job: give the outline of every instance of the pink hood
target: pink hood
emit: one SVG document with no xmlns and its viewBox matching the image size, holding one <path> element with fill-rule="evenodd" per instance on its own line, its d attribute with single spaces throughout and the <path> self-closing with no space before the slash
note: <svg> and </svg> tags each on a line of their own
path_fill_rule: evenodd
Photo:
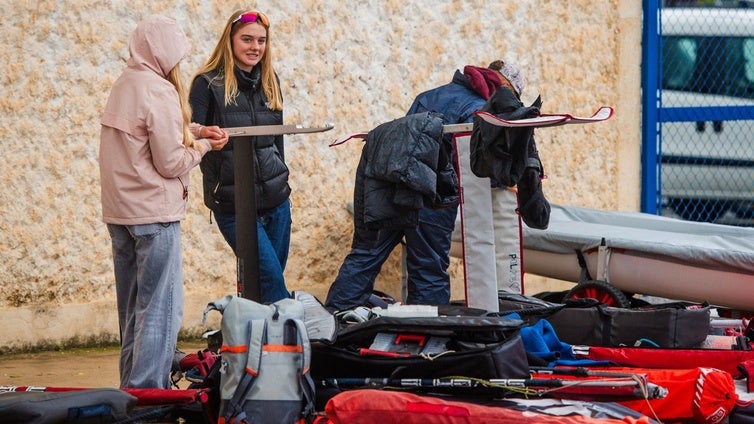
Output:
<svg viewBox="0 0 754 424">
<path fill-rule="evenodd" d="M 174 19 L 159 15 L 152 15 L 141 21 L 133 32 L 129 43 L 130 57 L 127 63 L 128 68 L 147 68 L 166 78 L 170 70 L 183 59 L 187 56 L 191 46 L 187 38 Z"/>
<path fill-rule="evenodd" d="M 132 33 L 129 44 L 130 57 L 127 62 L 127 66 L 113 90 L 104 113 L 102 123 L 127 132 L 139 132 L 133 125 L 143 118 L 144 110 L 136 107 L 136 103 L 143 100 L 143 93 L 148 90 L 137 86 L 141 84 L 160 83 L 174 91 L 172 84 L 165 79 L 170 70 L 187 55 L 191 47 L 187 38 L 174 19 L 159 15 L 151 15 L 140 22 Z M 128 93 L 117 92 L 116 88 L 121 80 L 126 85 L 131 85 Z M 118 93 L 118 99 L 113 99 L 114 93 Z"/>
</svg>

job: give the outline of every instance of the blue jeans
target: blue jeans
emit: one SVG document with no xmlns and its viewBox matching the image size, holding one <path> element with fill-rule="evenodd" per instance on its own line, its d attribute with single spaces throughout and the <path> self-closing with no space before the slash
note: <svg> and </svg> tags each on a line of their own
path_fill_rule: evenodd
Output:
<svg viewBox="0 0 754 424">
<path fill-rule="evenodd" d="M 373 291 L 375 280 L 380 271 L 381 267 L 397 244 L 405 237 L 407 258 L 408 286 L 407 304 L 444 305 L 450 302 L 450 283 L 447 271 L 450 262 L 449 255 L 452 234 L 457 214 L 457 207 L 436 210 L 423 208 L 419 212 L 419 221 L 416 228 L 392 230 L 380 230 L 377 238 L 371 246 L 361 246 L 363 239 L 363 230 L 355 229 L 354 239 L 361 241 L 354 245 L 342 264 L 336 277 L 329 290 L 325 304 L 329 310 L 345 310 L 366 304 Z"/>
<path fill-rule="evenodd" d="M 183 314 L 183 288 L 181 254 L 181 233 L 180 222 L 137 225 L 122 225 L 108 224 L 112 245 L 121 345 L 119 369 L 120 373 L 120 387 L 125 388 L 152 388 L 169 389 L 171 367 Z"/>
<path fill-rule="evenodd" d="M 274 208 L 257 216 L 257 232 L 259 263 L 259 280 L 261 295 L 261 303 L 271 303 L 286 298 L 290 298 L 290 294 L 286 288 L 283 272 L 285 268 L 289 251 L 291 227 L 291 219 L 290 202 L 287 200 Z M 236 219 L 235 214 L 228 214 L 214 213 L 217 225 L 223 236 L 235 253 L 236 249 Z"/>
</svg>

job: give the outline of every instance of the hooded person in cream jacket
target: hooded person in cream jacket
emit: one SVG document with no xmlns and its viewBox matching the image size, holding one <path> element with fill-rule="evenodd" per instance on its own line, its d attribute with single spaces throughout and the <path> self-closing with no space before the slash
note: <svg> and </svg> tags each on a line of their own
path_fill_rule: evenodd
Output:
<svg viewBox="0 0 754 424">
<path fill-rule="evenodd" d="M 199 164 L 204 154 L 212 149 L 221 149 L 227 142 L 227 134 L 218 127 L 205 127 L 189 123 L 190 113 L 182 86 L 178 63 L 189 53 L 190 42 L 175 20 L 161 15 L 152 15 L 141 21 L 133 32 L 129 43 L 130 57 L 123 72 L 113 85 L 101 121 L 100 149 L 99 156 L 101 183 L 102 216 L 111 238 L 121 342 L 120 365 L 120 386 L 124 388 L 170 388 L 170 372 L 183 313 L 183 295 L 180 232 L 180 221 L 184 219 L 190 170 Z"/>
</svg>

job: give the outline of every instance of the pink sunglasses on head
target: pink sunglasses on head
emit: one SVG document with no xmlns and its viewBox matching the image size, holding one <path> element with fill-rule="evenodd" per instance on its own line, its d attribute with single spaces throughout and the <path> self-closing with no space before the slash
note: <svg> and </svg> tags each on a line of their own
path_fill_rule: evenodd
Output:
<svg viewBox="0 0 754 424">
<path fill-rule="evenodd" d="M 266 27 L 269 27 L 269 21 L 267 17 L 263 13 L 256 11 L 250 11 L 244 13 L 240 15 L 231 22 L 232 25 L 240 21 L 242 23 L 252 23 L 257 22 L 261 24 Z"/>
</svg>

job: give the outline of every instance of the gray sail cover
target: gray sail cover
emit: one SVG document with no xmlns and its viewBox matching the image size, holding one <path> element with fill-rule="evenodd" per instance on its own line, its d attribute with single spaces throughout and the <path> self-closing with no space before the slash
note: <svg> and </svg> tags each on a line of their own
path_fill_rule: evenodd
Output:
<svg viewBox="0 0 754 424">
<path fill-rule="evenodd" d="M 604 238 L 606 246 L 612 249 L 625 249 L 627 254 L 652 258 L 657 260 L 674 262 L 692 266 L 745 274 L 754 274 L 754 228 L 694 222 L 636 212 L 605 211 L 571 206 L 552 205 L 549 227 L 545 230 L 536 230 L 523 226 L 524 234 L 523 241 L 524 249 L 536 250 L 553 253 L 573 253 L 577 250 L 586 251 L 598 247 Z"/>
</svg>

